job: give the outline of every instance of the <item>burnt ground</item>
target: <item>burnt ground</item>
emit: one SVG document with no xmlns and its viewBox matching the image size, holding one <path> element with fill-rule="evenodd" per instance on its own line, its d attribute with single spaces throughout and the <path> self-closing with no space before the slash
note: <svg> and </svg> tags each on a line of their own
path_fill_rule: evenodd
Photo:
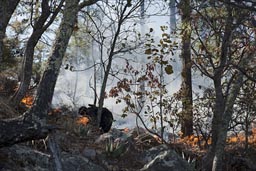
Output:
<svg viewBox="0 0 256 171">
<path fill-rule="evenodd" d="M 149 148 L 160 145 L 159 141 L 144 130 L 138 134 L 137 129 L 131 130 L 118 130 L 125 134 L 131 133 L 131 138 L 129 142 L 129 146 L 119 152 L 107 150 L 106 148 L 110 143 L 108 142 L 94 143 L 99 138 L 101 134 L 98 129 L 90 127 L 90 131 L 88 131 L 88 125 L 85 125 L 79 121 L 80 117 L 77 116 L 75 112 L 70 111 L 67 109 L 63 110 L 53 110 L 49 115 L 49 123 L 57 126 L 58 128 L 56 139 L 61 151 L 74 154 L 83 154 L 86 148 L 95 151 L 97 154 L 89 156 L 90 160 L 108 170 L 123 171 L 136 171 L 140 169 L 144 166 L 143 157 L 143 153 Z M 224 170 L 243 171 L 250 171 L 255 169 L 256 157 L 256 148 L 255 144 L 251 144 L 246 152 L 243 143 L 238 143 L 234 142 L 227 145 L 224 166 Z M 200 170 L 202 157 L 207 150 L 198 148 L 193 139 L 187 139 L 187 140 L 172 142 L 168 145 L 187 160 L 194 163 L 195 170 Z M 50 153 L 47 144 L 47 139 L 44 140 L 38 140 L 22 143 L 22 144 L 45 153 Z M 1 119 L 12 117 L 18 114 L 6 104 L 0 105 L 5 107 L 0 112 Z M 0 157 L 0 161 L 12 164 L 10 167 L 15 167 L 11 161 L 2 154 Z M 12 113 L 9 115 L 3 115 L 8 111 Z M 14 170 L 19 168 L 13 168 Z"/>
</svg>

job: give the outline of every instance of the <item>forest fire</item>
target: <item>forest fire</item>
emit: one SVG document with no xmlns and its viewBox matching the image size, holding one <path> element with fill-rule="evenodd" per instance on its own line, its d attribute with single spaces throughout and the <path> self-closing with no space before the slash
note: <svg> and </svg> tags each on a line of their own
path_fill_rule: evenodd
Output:
<svg viewBox="0 0 256 171">
<path fill-rule="evenodd" d="M 34 101 L 34 97 L 31 95 L 26 95 L 21 101 L 24 105 L 25 103 L 25 106 L 30 108 L 32 105 Z"/>
<path fill-rule="evenodd" d="M 205 147 L 207 145 L 211 144 L 211 139 L 209 138 L 206 143 L 206 139 L 205 141 L 202 136 L 198 136 L 190 135 L 192 136 L 188 136 L 177 140 L 179 141 L 176 142 L 180 143 L 184 143 L 190 146 L 195 147 L 199 146 L 203 146 Z"/>
<path fill-rule="evenodd" d="M 84 125 L 84 126 L 88 124 L 89 122 L 89 118 L 84 116 L 80 117 L 79 117 L 76 122 L 78 124 Z"/>
<path fill-rule="evenodd" d="M 228 136 L 226 141 L 228 145 L 229 144 L 244 144 L 246 143 L 250 145 L 256 145 L 256 128 L 252 128 L 251 134 L 249 135 L 247 140 L 246 141 L 246 136 L 244 134 L 240 134 L 231 136 Z M 206 145 L 210 145 L 211 143 L 211 138 L 208 139 L 206 144 L 206 140 L 204 140 L 202 136 L 197 136 L 191 135 L 193 136 L 190 136 L 179 139 L 178 140 L 177 142 L 180 143 L 184 143 L 192 147 L 197 147 L 199 146 L 204 147 Z"/>
<path fill-rule="evenodd" d="M 241 143 L 246 143 L 246 141 L 248 142 L 247 143 L 252 145 L 256 145 L 256 128 L 252 128 L 251 135 L 249 135 L 247 140 L 246 140 L 246 136 L 243 134 L 239 134 L 235 136 L 231 136 L 227 138 L 227 142 L 228 144 Z"/>
</svg>

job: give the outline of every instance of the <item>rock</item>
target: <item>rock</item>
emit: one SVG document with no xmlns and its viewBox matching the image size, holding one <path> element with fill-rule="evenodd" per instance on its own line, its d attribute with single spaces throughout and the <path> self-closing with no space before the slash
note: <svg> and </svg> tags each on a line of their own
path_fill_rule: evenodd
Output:
<svg viewBox="0 0 256 171">
<path fill-rule="evenodd" d="M 49 170 L 48 166 L 49 168 L 50 155 L 41 152 L 22 145 L 12 145 L 14 146 L 2 148 L 0 151 L 0 161 L 4 161 L 5 162 L 0 164 L 3 166 L 2 170 L 7 170 L 14 171 L 18 170 L 27 171 L 47 171 Z"/>
<path fill-rule="evenodd" d="M 91 148 L 87 148 L 87 147 L 82 151 L 82 155 L 87 158 L 94 160 L 96 157 L 96 150 Z"/>
<path fill-rule="evenodd" d="M 140 171 L 185 171 L 192 171 L 189 164 L 184 160 L 174 151 L 170 149 L 165 145 L 159 145 L 161 146 L 154 147 L 146 152 L 144 157 L 144 161 L 146 161 L 146 163 L 142 169 Z"/>
<path fill-rule="evenodd" d="M 7 171 L 18 171 L 16 170 L 23 171 L 51 171 L 52 165 L 52 161 L 49 154 L 43 153 L 39 151 L 30 148 L 22 145 L 14 145 L 10 147 L 1 148 L 0 151 L 0 170 Z M 83 170 L 90 171 L 105 171 L 105 169 L 98 165 L 81 155 L 77 154 L 70 154 L 62 151 L 61 155 L 63 167 L 63 171 L 85 171 Z"/>
<path fill-rule="evenodd" d="M 100 145 L 106 150 L 102 153 L 107 157 L 114 158 L 117 158 L 125 154 L 130 148 L 132 144 L 132 140 L 131 135 L 128 134 L 121 131 L 117 129 L 113 128 L 110 132 L 102 134 L 95 142 L 95 143 Z"/>
<path fill-rule="evenodd" d="M 147 132 L 144 128 L 140 127 L 136 127 L 130 130 L 129 131 L 128 133 L 130 134 L 135 138 L 143 134 L 147 134 Z"/>
<path fill-rule="evenodd" d="M 103 133 L 105 134 L 100 135 L 98 139 L 96 139 L 95 143 L 98 144 L 102 144 L 106 143 L 110 140 L 122 142 L 127 142 L 131 140 L 131 135 L 129 134 L 127 134 L 115 128 L 111 129 L 108 133 Z"/>
<path fill-rule="evenodd" d="M 95 164 L 88 159 L 80 155 L 74 155 L 67 153 L 62 153 L 62 157 L 63 169 L 65 171 L 98 171 L 105 171 L 105 169 L 100 166 Z"/>
</svg>

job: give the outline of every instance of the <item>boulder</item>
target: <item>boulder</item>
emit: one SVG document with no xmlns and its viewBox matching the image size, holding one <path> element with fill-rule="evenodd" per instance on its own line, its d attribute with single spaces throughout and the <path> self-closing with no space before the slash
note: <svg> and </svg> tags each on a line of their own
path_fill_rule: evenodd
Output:
<svg viewBox="0 0 256 171">
<path fill-rule="evenodd" d="M 25 171 L 49 171 L 50 155 L 41 152 L 25 146 L 21 145 L 14 145 L 10 147 L 5 147 L 0 149 L 0 164 L 2 167 L 1 171 L 2 170 L 14 171 L 18 170 Z"/>
<path fill-rule="evenodd" d="M 16 170 L 25 171 L 51 171 L 52 169 L 52 161 L 49 154 L 44 153 L 22 145 L 14 145 L 11 147 L 0 148 L 0 170 L 11 171 L 18 171 Z M 72 154 L 64 152 L 62 152 L 61 155 L 63 167 L 63 171 L 96 171 L 94 170 L 101 171 L 105 171 L 105 169 L 79 154 Z"/>
<path fill-rule="evenodd" d="M 96 171 L 105 171 L 105 169 L 100 166 L 96 164 L 95 164 L 88 159 L 80 155 L 74 155 L 67 153 L 63 153 L 62 155 L 63 171 Z"/>
<path fill-rule="evenodd" d="M 145 152 L 144 156 L 144 160 L 146 163 L 142 169 L 139 170 L 141 171 L 186 171 L 192 171 L 192 170 L 189 164 L 178 155 L 174 150 L 170 149 L 165 145 L 159 145 L 161 146 L 154 147 Z"/>
<path fill-rule="evenodd" d="M 121 131 L 115 128 L 111 129 L 108 133 L 105 133 L 99 136 L 100 137 L 96 139 L 95 143 L 98 144 L 104 144 L 108 142 L 110 141 L 108 140 L 118 141 L 122 143 L 126 143 L 130 141 L 131 139 L 131 134 L 128 134 Z"/>
<path fill-rule="evenodd" d="M 87 158 L 94 160 L 96 157 L 96 150 L 92 148 L 85 147 L 83 151 L 82 150 L 82 155 Z"/>
</svg>

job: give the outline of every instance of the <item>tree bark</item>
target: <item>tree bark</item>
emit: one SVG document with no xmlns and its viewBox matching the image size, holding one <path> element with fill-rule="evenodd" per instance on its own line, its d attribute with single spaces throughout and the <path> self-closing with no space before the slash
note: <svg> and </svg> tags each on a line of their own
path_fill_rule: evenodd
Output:
<svg viewBox="0 0 256 171">
<path fill-rule="evenodd" d="M 237 78 L 233 84 L 233 86 L 227 99 L 226 102 L 225 111 L 224 109 L 223 116 L 221 122 L 222 127 L 219 127 L 218 136 L 216 144 L 216 148 L 214 157 L 213 162 L 212 171 L 222 171 L 222 163 L 224 151 L 224 147 L 225 147 L 228 129 L 229 124 L 231 120 L 233 112 L 233 107 L 236 99 L 242 86 L 243 82 L 243 75 L 240 71 L 237 76 Z"/>
<path fill-rule="evenodd" d="M 180 3 L 182 14 L 182 24 L 183 28 L 182 41 L 182 50 L 181 54 L 182 64 L 182 83 L 181 87 L 182 91 L 182 107 L 183 107 L 182 111 L 182 115 L 181 130 L 183 134 L 183 136 L 189 136 L 193 134 L 193 112 L 192 107 L 193 109 L 192 88 L 192 82 L 191 69 L 192 65 L 191 58 L 191 34 L 190 17 L 191 13 L 190 0 L 185 0 Z"/>
<path fill-rule="evenodd" d="M 214 157 L 216 153 L 217 148 L 217 144 L 219 136 L 220 130 L 224 127 L 223 122 L 223 118 L 225 111 L 226 106 L 229 105 L 226 101 L 229 95 L 225 98 L 223 93 L 223 89 L 222 80 L 224 71 L 227 64 L 227 60 L 230 54 L 228 54 L 228 50 L 230 46 L 231 42 L 232 26 L 232 19 L 233 21 L 232 11 L 229 6 L 228 8 L 227 6 L 228 15 L 226 19 L 224 34 L 223 38 L 221 40 L 222 45 L 221 46 L 221 53 L 219 57 L 219 65 L 214 70 L 214 74 L 213 78 L 215 93 L 215 102 L 213 114 L 212 125 L 212 140 L 211 147 L 208 153 L 203 162 L 203 167 L 205 170 L 209 170 L 213 167 L 213 163 Z"/>
<path fill-rule="evenodd" d="M 10 19 L 20 0 L 1 0 L 0 3 L 0 35 L 0 63 L 2 62 L 4 57 L 3 54 L 4 45 L 4 41 L 3 41 L 5 37 L 6 29 Z"/>
</svg>

